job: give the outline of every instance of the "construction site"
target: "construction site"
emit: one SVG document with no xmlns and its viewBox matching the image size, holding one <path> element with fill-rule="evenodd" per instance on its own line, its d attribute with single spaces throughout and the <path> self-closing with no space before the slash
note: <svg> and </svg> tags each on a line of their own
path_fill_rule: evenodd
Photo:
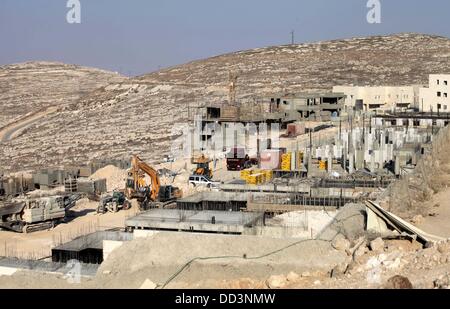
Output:
<svg viewBox="0 0 450 309">
<path fill-rule="evenodd" d="M 349 288 L 448 288 L 450 284 L 450 114 L 447 110 L 449 71 L 449 38 L 400 35 L 324 42 L 319 45 L 327 53 L 325 57 L 315 44 L 292 45 L 237 53 L 206 60 L 210 65 L 192 63 L 141 77 L 128 78 L 102 71 L 93 73 L 77 68 L 41 63 L 0 67 L 0 85 L 12 93 L 2 99 L 12 112 L 0 117 L 0 288 L 65 288 L 182 289 L 209 288 L 232 289 Z M 363 59 L 366 45 L 385 51 L 414 54 L 416 49 L 405 49 L 411 42 L 428 47 L 432 39 L 440 49 L 428 51 L 434 62 L 433 71 L 421 66 L 421 59 L 411 58 L 409 79 L 400 82 L 387 73 L 385 90 Z M 21 86 L 11 90 L 9 78 L 28 87 L 27 79 L 34 74 L 59 80 L 73 70 L 73 76 L 89 75 L 92 79 L 79 96 L 66 91 L 36 103 L 39 108 L 16 110 L 12 98 L 19 102 L 34 90 Z M 290 74 L 297 69 L 289 67 L 294 53 L 308 64 L 347 50 L 362 52 L 355 59 L 346 61 L 356 66 L 365 89 L 339 84 L 343 79 L 330 79 L 343 68 L 323 70 L 317 74 Z M 275 72 L 278 60 L 289 72 L 275 88 L 276 77 L 265 81 L 261 72 Z M 275 65 L 271 70 L 259 69 L 260 78 L 242 64 L 253 62 L 257 66 Z M 67 102 L 54 107 L 51 102 L 62 101 L 61 95 L 67 96 Z M 380 90 L 385 102 L 371 92 Z M 49 93 L 34 94 L 33 100 Z M 386 60 L 386 68 L 393 64 Z"/>
<path fill-rule="evenodd" d="M 408 259 L 435 250 L 439 256 L 435 263 L 447 265 L 450 261 L 449 227 L 442 234 L 421 225 L 437 210 L 425 207 L 428 194 L 439 187 L 446 188 L 449 180 L 432 181 L 450 164 L 446 155 L 450 138 L 448 114 L 423 114 L 412 111 L 373 113 L 358 111 L 345 112 L 338 106 L 331 112 L 328 102 L 321 110 L 321 102 L 332 95 L 300 95 L 295 106 L 273 98 L 251 108 L 261 108 L 257 118 L 235 99 L 235 85 L 231 79 L 229 100 L 218 107 L 199 107 L 200 114 L 192 118 L 183 143 L 189 154 L 172 152 L 158 165 L 151 166 L 135 155 L 129 160 L 96 160 L 77 167 L 47 168 L 32 172 L 3 175 L 1 181 L 0 286 L 20 286 L 22 276 L 33 278 L 28 284 L 45 277 L 45 286 L 56 284 L 71 287 L 63 281 L 73 272 L 74 260 L 83 269 L 80 285 L 87 287 L 171 288 L 212 287 L 226 288 L 265 287 L 269 288 L 337 286 L 364 274 L 368 288 L 391 284 L 395 274 L 407 272 Z M 307 110 L 321 116 L 307 119 L 300 101 L 316 107 Z M 417 287 L 428 287 L 429 282 L 419 282 Z"/>
</svg>

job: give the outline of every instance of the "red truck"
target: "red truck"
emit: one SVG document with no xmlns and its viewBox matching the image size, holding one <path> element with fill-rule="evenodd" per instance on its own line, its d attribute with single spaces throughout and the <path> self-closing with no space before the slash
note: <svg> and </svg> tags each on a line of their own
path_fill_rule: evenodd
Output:
<svg viewBox="0 0 450 309">
<path fill-rule="evenodd" d="M 245 153 L 245 149 L 243 148 L 232 148 L 230 152 L 226 155 L 227 161 L 227 169 L 230 171 L 239 171 L 252 167 L 252 165 L 256 165 L 258 164 L 258 160 L 254 158 L 250 158 L 248 154 Z"/>
</svg>

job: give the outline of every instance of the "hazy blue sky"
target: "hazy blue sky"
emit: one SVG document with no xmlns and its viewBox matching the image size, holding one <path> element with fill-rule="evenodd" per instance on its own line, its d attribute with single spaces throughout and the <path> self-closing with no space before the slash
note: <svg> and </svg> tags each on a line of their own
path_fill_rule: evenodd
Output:
<svg viewBox="0 0 450 309">
<path fill-rule="evenodd" d="M 33 60 L 49 60 L 98 67 L 120 72 L 127 75 L 137 75 L 153 71 L 157 69 L 232 51 L 290 43 L 290 30 L 296 31 L 296 42 L 307 42 L 348 37 L 405 32 L 416 32 L 441 35 L 450 37 L 450 0 L 382 0 L 382 24 L 367 24 L 367 0 L 80 0 L 82 7 L 81 24 L 70 24 L 66 22 L 67 0 L 0 0 L 0 65 Z"/>
</svg>

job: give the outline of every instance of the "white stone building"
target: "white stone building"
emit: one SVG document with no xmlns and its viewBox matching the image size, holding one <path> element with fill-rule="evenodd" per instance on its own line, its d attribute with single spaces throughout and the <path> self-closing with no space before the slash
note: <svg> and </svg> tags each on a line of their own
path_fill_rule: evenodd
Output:
<svg viewBox="0 0 450 309">
<path fill-rule="evenodd" d="M 419 93 L 419 87 L 413 86 L 380 86 L 376 87 L 368 86 L 333 86 L 333 92 L 343 93 L 347 96 L 345 102 L 346 110 L 354 109 L 367 111 L 374 110 L 389 110 L 401 108 L 412 108 L 417 106 Z"/>
<path fill-rule="evenodd" d="M 432 74 L 429 78 L 429 88 L 421 88 L 419 94 L 419 110 L 426 112 L 450 112 L 450 74 Z"/>
</svg>

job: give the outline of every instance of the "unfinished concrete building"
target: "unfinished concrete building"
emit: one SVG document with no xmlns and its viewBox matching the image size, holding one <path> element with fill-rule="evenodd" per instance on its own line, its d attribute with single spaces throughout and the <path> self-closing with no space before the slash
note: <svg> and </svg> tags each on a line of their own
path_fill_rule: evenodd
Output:
<svg viewBox="0 0 450 309">
<path fill-rule="evenodd" d="M 330 121 L 332 116 L 336 117 L 340 115 L 342 110 L 343 110 L 346 97 L 345 93 L 334 92 L 330 93 L 304 93 L 270 98 L 271 103 L 274 104 L 284 112 L 284 120 L 289 122 L 304 119 L 316 121 Z"/>
<path fill-rule="evenodd" d="M 199 136 L 200 152 L 214 147 L 213 136 L 220 132 L 225 144 L 227 139 L 231 139 L 234 146 L 240 145 L 245 146 L 250 136 L 261 133 L 261 124 L 266 124 L 263 130 L 268 130 L 269 134 L 273 128 L 272 124 L 276 124 L 277 129 L 287 129 L 288 125 L 298 121 L 330 121 L 332 118 L 340 115 L 344 107 L 344 103 L 346 96 L 342 93 L 300 93 L 300 94 L 281 96 L 276 96 L 259 101 L 251 102 L 244 104 L 231 104 L 227 103 L 217 104 L 209 104 L 201 109 L 195 119 L 195 128 L 196 132 Z M 227 134 L 227 128 L 236 126 L 237 124 L 246 128 L 245 134 L 241 136 L 232 132 Z M 274 133 L 278 136 L 278 132 Z M 231 134 L 234 136 L 226 136 Z"/>
<path fill-rule="evenodd" d="M 245 230 L 256 226 L 260 226 L 264 224 L 264 213 L 258 212 L 249 213 L 245 212 L 215 211 L 203 211 L 172 209 L 154 209 L 131 218 L 126 221 L 126 227 L 130 230 L 139 229 L 159 231 L 177 231 L 203 233 L 235 234 L 236 235 L 243 234 Z"/>
</svg>

